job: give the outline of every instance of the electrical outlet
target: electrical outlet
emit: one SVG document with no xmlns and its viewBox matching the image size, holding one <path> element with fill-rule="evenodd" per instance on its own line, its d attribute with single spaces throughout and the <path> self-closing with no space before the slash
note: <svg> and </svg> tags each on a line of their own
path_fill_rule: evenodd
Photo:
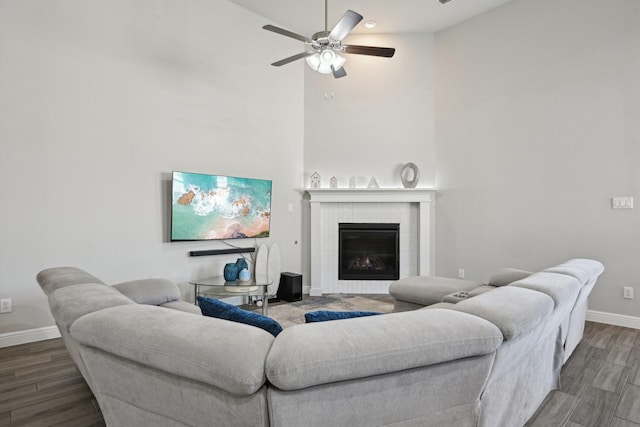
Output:
<svg viewBox="0 0 640 427">
<path fill-rule="evenodd" d="M 11 298 L 6 298 L 8 299 L 0 299 L 0 313 L 8 313 L 12 311 L 12 302 Z"/>
<path fill-rule="evenodd" d="M 464 269 L 458 269 L 458 278 L 460 279 L 464 279 L 465 277 L 465 273 Z"/>
<path fill-rule="evenodd" d="M 632 299 L 634 298 L 633 293 L 633 287 L 623 287 L 623 298 L 628 299 Z"/>
</svg>

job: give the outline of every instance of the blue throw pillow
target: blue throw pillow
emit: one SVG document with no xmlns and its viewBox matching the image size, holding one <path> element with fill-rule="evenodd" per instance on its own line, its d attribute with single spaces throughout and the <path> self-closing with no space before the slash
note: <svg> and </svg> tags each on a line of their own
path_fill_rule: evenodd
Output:
<svg viewBox="0 0 640 427">
<path fill-rule="evenodd" d="M 282 331 L 281 325 L 273 319 L 251 311 L 244 310 L 234 305 L 215 299 L 199 296 L 197 298 L 201 311 L 203 315 L 246 324 L 260 328 L 270 333 L 275 337 Z"/>
<path fill-rule="evenodd" d="M 306 323 L 318 322 L 344 319 L 369 316 L 383 314 L 379 312 L 363 311 L 347 311 L 343 312 L 337 311 L 332 311 L 320 310 L 318 311 L 310 312 L 305 314 L 305 319 Z"/>
</svg>

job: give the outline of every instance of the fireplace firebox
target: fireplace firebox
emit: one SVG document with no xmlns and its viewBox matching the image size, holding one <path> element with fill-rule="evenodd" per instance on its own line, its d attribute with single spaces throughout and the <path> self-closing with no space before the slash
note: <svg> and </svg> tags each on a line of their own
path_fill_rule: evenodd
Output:
<svg viewBox="0 0 640 427">
<path fill-rule="evenodd" d="M 399 224 L 389 223 L 339 223 L 339 257 L 338 280 L 399 280 Z"/>
</svg>

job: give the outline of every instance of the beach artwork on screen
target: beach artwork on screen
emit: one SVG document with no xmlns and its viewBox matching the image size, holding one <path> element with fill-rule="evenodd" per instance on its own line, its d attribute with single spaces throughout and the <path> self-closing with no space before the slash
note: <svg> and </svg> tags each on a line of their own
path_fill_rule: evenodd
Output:
<svg viewBox="0 0 640 427">
<path fill-rule="evenodd" d="M 172 187 L 171 241 L 198 240 L 209 240 L 269 237 L 270 227 L 272 181 L 268 180 L 181 172 L 173 172 Z"/>
</svg>

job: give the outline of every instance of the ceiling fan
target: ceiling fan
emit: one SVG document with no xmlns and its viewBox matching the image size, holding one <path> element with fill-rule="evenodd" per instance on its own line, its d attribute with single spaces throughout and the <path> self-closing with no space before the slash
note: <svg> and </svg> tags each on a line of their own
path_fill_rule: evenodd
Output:
<svg viewBox="0 0 640 427">
<path fill-rule="evenodd" d="M 395 48 L 351 45 L 343 45 L 342 41 L 357 24 L 362 20 L 363 16 L 348 9 L 331 31 L 327 30 L 328 13 L 327 0 L 325 0 L 325 30 L 316 33 L 310 38 L 295 33 L 272 25 L 264 25 L 263 29 L 302 41 L 311 48 L 303 52 L 270 64 L 278 67 L 300 59 L 305 58 L 308 65 L 313 69 L 323 74 L 332 73 L 335 78 L 345 77 L 347 74 L 343 66 L 346 59 L 338 53 L 342 53 L 385 57 L 389 58 L 394 56 Z"/>
</svg>

